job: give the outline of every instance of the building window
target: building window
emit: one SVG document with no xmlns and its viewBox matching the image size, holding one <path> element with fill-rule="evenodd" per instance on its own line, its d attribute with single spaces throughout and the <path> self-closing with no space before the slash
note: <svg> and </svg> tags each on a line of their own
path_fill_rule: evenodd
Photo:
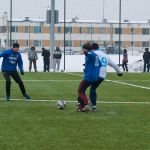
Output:
<svg viewBox="0 0 150 150">
<path fill-rule="evenodd" d="M 27 40 L 25 40 L 25 46 L 29 46 L 29 41 Z"/>
<path fill-rule="evenodd" d="M 142 28 L 142 34 L 145 35 L 149 35 L 149 29 L 147 28 Z"/>
<path fill-rule="evenodd" d="M 41 46 L 41 41 L 39 40 L 34 40 L 34 46 L 38 46 L 37 47 Z"/>
<path fill-rule="evenodd" d="M 115 45 L 118 46 L 119 46 L 119 41 L 115 41 Z M 121 40 L 120 42 L 120 46 L 122 44 Z"/>
<path fill-rule="evenodd" d="M 99 27 L 99 33 L 101 34 L 105 34 L 105 28 L 101 27 L 100 29 Z"/>
<path fill-rule="evenodd" d="M 134 42 L 132 40 L 131 45 L 134 46 Z"/>
<path fill-rule="evenodd" d="M 62 33 L 62 28 L 60 27 L 58 27 L 58 33 L 62 34 L 60 33 Z"/>
<path fill-rule="evenodd" d="M 29 33 L 29 26 L 25 26 L 25 33 Z"/>
<path fill-rule="evenodd" d="M 82 27 L 79 28 L 79 33 L 82 34 Z"/>
<path fill-rule="evenodd" d="M 39 26 L 34 26 L 34 33 L 41 33 L 41 27 Z"/>
<path fill-rule="evenodd" d="M 65 29 L 65 33 L 72 33 L 72 27 L 66 27 Z"/>
<path fill-rule="evenodd" d="M 18 32 L 18 26 L 12 26 L 12 32 Z"/>
<path fill-rule="evenodd" d="M 149 42 L 147 41 L 142 41 L 142 47 L 149 47 Z"/>
<path fill-rule="evenodd" d="M 131 28 L 131 34 L 134 34 L 135 33 L 135 29 L 133 28 Z"/>
<path fill-rule="evenodd" d="M 84 46 L 83 45 L 83 42 L 81 40 L 80 42 L 80 47 Z"/>
<path fill-rule="evenodd" d="M 72 41 L 68 40 L 65 41 L 65 46 L 67 47 L 71 47 L 72 45 Z"/>
<path fill-rule="evenodd" d="M 94 32 L 94 28 L 92 27 L 88 27 L 88 34 L 93 34 Z"/>
<path fill-rule="evenodd" d="M 115 34 L 119 34 L 119 28 L 115 28 Z M 122 35 L 122 29 L 121 27 L 120 32 Z"/>
<path fill-rule="evenodd" d="M 18 43 L 18 40 L 12 40 L 11 42 L 11 46 L 13 43 Z"/>
</svg>

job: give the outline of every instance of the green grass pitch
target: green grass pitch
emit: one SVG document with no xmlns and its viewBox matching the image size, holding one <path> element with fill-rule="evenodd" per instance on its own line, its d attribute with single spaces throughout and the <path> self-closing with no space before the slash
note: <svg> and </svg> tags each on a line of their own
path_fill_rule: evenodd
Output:
<svg viewBox="0 0 150 150">
<path fill-rule="evenodd" d="M 32 101 L 25 101 L 22 96 L 17 84 L 12 80 L 11 96 L 12 100 L 8 103 L 5 99 L 5 80 L 0 72 L 0 150 L 149 150 L 150 148 L 150 74 L 146 73 L 125 73 L 123 77 L 119 77 L 114 73 L 108 73 L 107 78 L 97 90 L 98 101 L 97 108 L 100 110 L 96 112 L 88 112 L 86 113 L 76 112 L 76 108 L 77 92 L 78 86 L 82 78 L 82 73 L 69 74 L 67 73 L 26 73 L 22 77 L 28 94 L 32 97 Z M 57 100 L 61 99 L 65 100 L 67 104 L 66 108 L 63 110 L 58 110 L 56 107 Z M 120 81 L 117 83 L 107 80 Z M 88 96 L 89 91 L 88 89 L 87 94 Z"/>
</svg>

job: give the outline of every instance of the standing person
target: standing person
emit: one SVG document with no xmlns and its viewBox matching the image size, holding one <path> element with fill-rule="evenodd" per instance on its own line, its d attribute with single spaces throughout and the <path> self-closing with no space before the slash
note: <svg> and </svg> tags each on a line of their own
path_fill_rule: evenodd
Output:
<svg viewBox="0 0 150 150">
<path fill-rule="evenodd" d="M 17 71 L 17 66 L 18 66 L 22 76 L 23 74 L 24 76 L 23 63 L 22 58 L 20 53 L 18 52 L 19 50 L 19 44 L 14 42 L 13 47 L 14 48 L 6 50 L 1 53 L 0 52 L 0 57 L 3 57 L 2 65 L 1 69 L 2 67 L 2 73 L 6 81 L 6 100 L 9 101 L 10 99 L 10 95 L 11 81 L 11 77 L 15 80 L 16 84 L 17 82 L 24 98 L 29 99 L 30 99 L 30 98 L 26 92 L 23 82 L 20 77 Z"/>
<path fill-rule="evenodd" d="M 90 92 L 90 98 L 92 105 L 93 111 L 97 110 L 96 109 L 96 99 L 97 101 L 96 88 L 105 80 L 106 76 L 106 72 L 107 68 L 108 65 L 112 67 L 116 71 L 118 76 L 122 76 L 123 75 L 121 70 L 120 70 L 119 66 L 114 63 L 108 56 L 108 55 L 103 52 L 99 50 L 99 47 L 97 43 L 93 43 L 92 46 L 92 50 L 93 48 L 95 55 L 96 53 L 98 57 L 101 64 L 101 66 L 99 72 L 99 82 L 96 83 L 98 84 L 95 84 L 91 85 Z"/>
<path fill-rule="evenodd" d="M 62 55 L 61 51 L 59 47 L 56 47 L 56 51 L 55 49 L 53 57 L 54 59 L 54 71 L 59 71 L 60 63 Z"/>
<path fill-rule="evenodd" d="M 122 66 L 124 71 L 128 72 L 128 65 L 127 67 L 128 60 L 128 56 L 127 51 L 128 50 L 124 49 L 123 54 Z"/>
<path fill-rule="evenodd" d="M 102 81 L 102 80 L 99 76 L 99 72 L 101 64 L 100 63 L 98 55 L 91 50 L 91 46 L 90 43 L 87 43 L 83 45 L 82 51 L 85 55 L 85 62 L 84 66 L 85 66 L 84 72 L 84 76 L 82 81 L 80 83 L 78 90 L 78 107 L 77 111 L 82 112 L 88 111 L 88 105 L 90 104 L 90 100 L 87 97 L 85 93 L 87 89 L 89 86 L 93 86 L 96 87 L 92 94 L 94 95 L 97 92 L 95 91 L 98 86 Z"/>
<path fill-rule="evenodd" d="M 35 50 L 35 48 L 33 45 L 28 53 L 29 65 L 29 71 L 30 73 L 32 68 L 32 64 L 33 62 L 35 72 L 37 72 L 37 67 L 36 62 L 38 58 L 37 53 Z"/>
<path fill-rule="evenodd" d="M 50 65 L 50 53 L 47 49 L 43 48 L 42 49 L 42 53 L 44 64 L 44 71 L 42 72 L 44 72 L 48 71 L 49 73 Z"/>
<path fill-rule="evenodd" d="M 150 66 L 150 53 L 148 48 L 145 48 L 145 51 L 143 55 L 144 65 L 143 73 L 144 72 L 146 71 L 146 67 L 147 68 L 147 72 L 149 72 Z"/>
</svg>

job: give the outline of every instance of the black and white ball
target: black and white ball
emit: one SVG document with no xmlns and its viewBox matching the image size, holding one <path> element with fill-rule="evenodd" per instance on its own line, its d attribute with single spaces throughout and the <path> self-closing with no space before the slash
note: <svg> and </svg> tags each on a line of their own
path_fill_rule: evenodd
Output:
<svg viewBox="0 0 150 150">
<path fill-rule="evenodd" d="M 66 102 L 63 100 L 59 100 L 57 103 L 57 108 L 60 109 L 64 109 L 66 105 Z"/>
</svg>

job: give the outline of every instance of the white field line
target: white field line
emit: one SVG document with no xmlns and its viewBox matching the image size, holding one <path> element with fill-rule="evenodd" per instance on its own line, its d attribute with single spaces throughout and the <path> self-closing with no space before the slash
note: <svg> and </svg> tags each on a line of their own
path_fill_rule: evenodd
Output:
<svg viewBox="0 0 150 150">
<path fill-rule="evenodd" d="M 105 81 L 115 82 L 113 83 L 118 83 L 131 86 L 138 88 L 140 88 L 150 90 L 150 88 L 148 87 L 140 86 L 136 85 L 123 82 L 111 80 L 107 80 Z"/>
<path fill-rule="evenodd" d="M 117 83 L 127 85 L 134 87 L 139 88 L 150 90 L 150 87 L 139 86 L 137 85 L 127 83 L 119 81 L 111 80 L 104 80 L 107 81 Z M 83 75 L 72 73 L 67 73 L 69 74 L 81 76 Z"/>
<path fill-rule="evenodd" d="M 128 101 L 121 102 L 117 102 L 103 101 L 97 101 L 97 103 L 99 103 L 103 104 L 101 103 L 106 104 L 150 104 L 150 102 L 143 102 L 141 101 L 137 102 L 133 101 L 135 102 L 126 102 Z M 33 99 L 29 100 L 21 99 L 12 99 L 9 101 L 20 101 L 24 102 L 22 101 L 33 102 L 56 102 L 59 100 L 51 100 L 47 99 L 39 100 L 41 99 L 37 100 Z M 66 103 L 77 103 L 77 101 L 66 100 Z M 0 101 L 7 101 L 3 98 L 0 98 Z"/>
<path fill-rule="evenodd" d="M 70 82 L 75 81 L 80 81 L 82 80 L 57 80 L 53 79 L 55 80 L 24 80 L 22 81 L 33 82 L 65 82 L 63 81 L 68 82 L 66 81 Z M 0 80 L 1 81 L 5 82 L 5 80 Z"/>
</svg>

